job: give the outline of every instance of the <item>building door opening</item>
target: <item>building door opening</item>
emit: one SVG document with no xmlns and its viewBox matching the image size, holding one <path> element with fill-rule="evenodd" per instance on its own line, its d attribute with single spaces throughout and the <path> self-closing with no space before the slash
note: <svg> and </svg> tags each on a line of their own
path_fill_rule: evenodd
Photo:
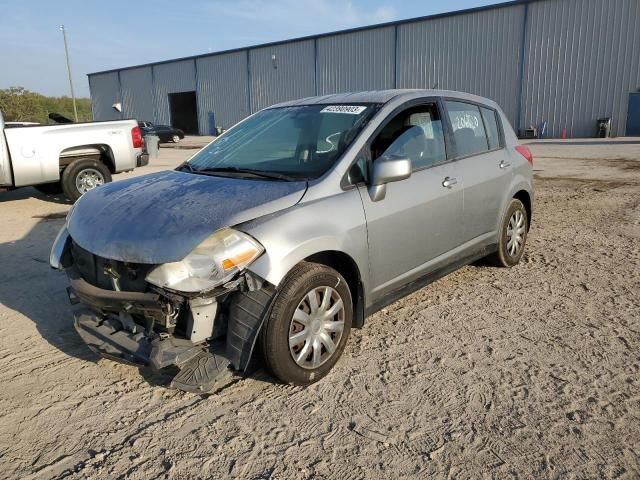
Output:
<svg viewBox="0 0 640 480">
<path fill-rule="evenodd" d="M 194 90 L 187 92 L 172 93 L 168 94 L 171 126 L 182 130 L 187 134 L 199 135 L 196 94 Z"/>
<path fill-rule="evenodd" d="M 640 92 L 636 93 L 630 93 L 629 99 L 626 128 L 626 136 L 640 136 Z"/>
</svg>

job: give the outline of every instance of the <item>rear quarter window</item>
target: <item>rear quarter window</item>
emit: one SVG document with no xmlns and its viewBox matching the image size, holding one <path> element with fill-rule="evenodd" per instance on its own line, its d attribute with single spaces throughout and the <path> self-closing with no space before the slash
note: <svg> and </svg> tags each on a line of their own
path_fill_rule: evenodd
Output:
<svg viewBox="0 0 640 480">
<path fill-rule="evenodd" d="M 481 107 L 482 118 L 483 118 L 487 136 L 489 147 L 491 150 L 500 148 L 500 133 L 497 118 L 497 113 L 495 110 L 483 107 Z"/>
</svg>

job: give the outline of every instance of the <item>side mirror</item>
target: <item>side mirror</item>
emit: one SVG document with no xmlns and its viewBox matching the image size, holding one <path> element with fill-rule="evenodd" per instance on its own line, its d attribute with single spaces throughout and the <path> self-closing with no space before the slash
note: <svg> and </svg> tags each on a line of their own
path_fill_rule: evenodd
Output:
<svg viewBox="0 0 640 480">
<path fill-rule="evenodd" d="M 372 178 L 368 189 L 371 200 L 375 202 L 384 199 L 386 195 L 386 184 L 406 179 L 411 176 L 411 159 L 400 157 L 383 156 L 373 162 L 373 169 Z"/>
</svg>

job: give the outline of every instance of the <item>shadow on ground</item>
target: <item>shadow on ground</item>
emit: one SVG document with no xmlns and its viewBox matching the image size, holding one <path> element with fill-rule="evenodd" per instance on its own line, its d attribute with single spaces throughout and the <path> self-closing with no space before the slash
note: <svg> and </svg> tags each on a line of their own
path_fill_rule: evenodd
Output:
<svg viewBox="0 0 640 480">
<path fill-rule="evenodd" d="M 11 201 L 22 200 L 33 198 L 53 203 L 68 205 L 72 203 L 62 194 L 46 194 L 39 191 L 33 187 L 25 187 L 23 188 L 19 188 L 5 192 L 0 192 L 0 204 Z"/>
</svg>

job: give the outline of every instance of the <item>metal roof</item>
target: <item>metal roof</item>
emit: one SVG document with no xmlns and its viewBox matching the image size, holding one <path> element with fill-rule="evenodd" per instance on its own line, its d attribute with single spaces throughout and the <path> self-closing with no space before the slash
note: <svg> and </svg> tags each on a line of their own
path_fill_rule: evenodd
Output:
<svg viewBox="0 0 640 480">
<path fill-rule="evenodd" d="M 300 37 L 231 49 L 208 53 L 177 58 L 168 60 L 153 62 L 89 73 L 88 76 L 96 75 L 164 64 L 174 62 L 188 60 L 192 60 L 230 53 L 272 46 L 301 41 L 318 39 L 334 35 L 345 34 L 391 26 L 403 25 L 428 20 L 448 17 L 504 8 L 518 5 L 536 2 L 541 0 L 513 0 L 505 2 L 443 13 L 424 16 L 388 22 L 319 34 Z"/>
</svg>

